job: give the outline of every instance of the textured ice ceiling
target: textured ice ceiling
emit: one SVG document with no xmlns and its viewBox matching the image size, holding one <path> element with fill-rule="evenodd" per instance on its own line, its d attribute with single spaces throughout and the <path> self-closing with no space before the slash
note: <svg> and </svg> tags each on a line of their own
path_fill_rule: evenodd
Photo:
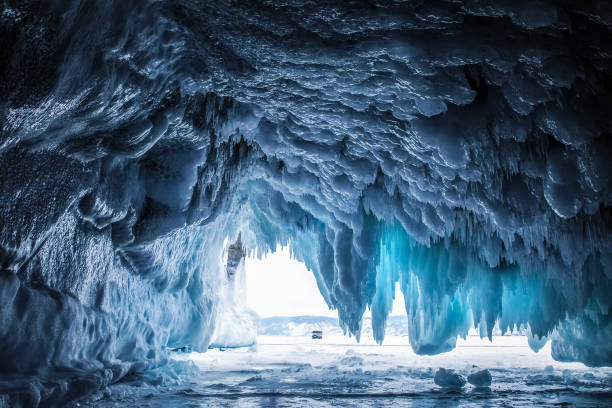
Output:
<svg viewBox="0 0 612 408">
<path fill-rule="evenodd" d="M 386 1 L 352 2 L 292 1 L 19 1 L 6 1 L 0 14 L 0 302 L 0 370 L 16 380 L 41 381 L 24 392 L 23 398 L 48 402 L 67 393 L 75 398 L 85 391 L 164 363 L 166 346 L 206 349 L 214 329 L 225 271 L 224 248 L 241 234 L 247 250 L 261 254 L 285 243 L 314 272 L 321 292 L 349 332 L 358 336 L 362 312 L 370 305 L 378 340 L 382 340 L 396 280 L 404 290 L 412 347 L 424 355 L 448 351 L 473 325 L 489 336 L 496 321 L 504 328 L 527 327 L 535 350 L 550 337 L 554 358 L 596 365 L 612 365 L 612 181 L 612 75 L 612 8 L 608 1 Z M 60 388 L 49 385 L 49 378 L 74 378 Z"/>
</svg>

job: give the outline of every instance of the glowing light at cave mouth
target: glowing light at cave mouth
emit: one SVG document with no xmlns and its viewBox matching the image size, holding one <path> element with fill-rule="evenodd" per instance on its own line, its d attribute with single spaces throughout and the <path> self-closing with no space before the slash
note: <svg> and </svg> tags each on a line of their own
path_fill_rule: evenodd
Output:
<svg viewBox="0 0 612 408">
<path fill-rule="evenodd" d="M 328 307 L 317 286 L 316 280 L 312 272 L 307 270 L 304 264 L 291 258 L 289 248 L 277 248 L 277 250 L 260 259 L 253 257 L 246 258 L 246 289 L 247 305 L 261 317 L 284 316 L 320 316 L 337 317 L 337 313 Z"/>
</svg>

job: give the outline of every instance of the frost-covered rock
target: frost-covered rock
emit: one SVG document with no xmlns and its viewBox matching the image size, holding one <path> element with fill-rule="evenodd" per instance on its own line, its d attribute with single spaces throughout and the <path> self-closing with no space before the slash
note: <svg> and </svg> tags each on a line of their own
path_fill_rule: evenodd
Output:
<svg viewBox="0 0 612 408">
<path fill-rule="evenodd" d="M 467 383 L 464 377 L 450 369 L 441 368 L 436 371 L 434 378 L 434 383 L 439 386 L 443 388 L 461 388 Z"/>
<path fill-rule="evenodd" d="M 467 380 L 469 383 L 475 387 L 489 387 L 492 382 L 492 377 L 488 369 L 485 369 L 468 375 Z"/>
</svg>

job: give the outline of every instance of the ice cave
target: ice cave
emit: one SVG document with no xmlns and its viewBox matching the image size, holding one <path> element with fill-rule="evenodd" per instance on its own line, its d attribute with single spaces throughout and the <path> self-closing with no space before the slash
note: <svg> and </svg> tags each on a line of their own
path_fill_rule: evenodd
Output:
<svg viewBox="0 0 612 408">
<path fill-rule="evenodd" d="M 509 406 L 612 406 L 612 3 L 607 0 L 240 0 L 4 0 L 0 8 L 0 407 L 127 406 L 425 406 Z M 257 360 L 270 345 L 257 345 L 262 323 L 277 324 L 252 312 L 244 298 L 249 262 L 266 259 L 279 249 L 303 267 L 340 333 L 356 345 L 333 358 L 313 346 L 292 346 L 286 362 Z M 524 334 L 524 353 L 503 354 L 475 364 L 463 343 L 471 338 L 481 346 L 503 344 L 515 333 Z M 231 365 L 241 378 L 230 384 L 219 373 Z M 401 314 L 392 313 L 396 290 L 401 292 Z M 384 349 L 391 334 L 406 344 Z M 302 286 L 286 289 L 300 297 Z"/>
</svg>

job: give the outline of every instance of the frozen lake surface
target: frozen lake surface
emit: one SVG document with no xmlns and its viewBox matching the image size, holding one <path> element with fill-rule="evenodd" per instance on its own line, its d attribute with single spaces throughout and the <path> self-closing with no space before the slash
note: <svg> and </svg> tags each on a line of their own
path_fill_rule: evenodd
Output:
<svg viewBox="0 0 612 408">
<path fill-rule="evenodd" d="M 106 407 L 130 406 L 161 407 L 185 406 L 190 407 L 292 407 L 301 406 L 324 407 L 387 407 L 394 406 L 417 407 L 456 407 L 506 406 L 511 407 L 556 406 L 606 407 L 612 406 L 612 368 L 590 368 L 578 363 L 560 363 L 551 359 L 549 344 L 536 354 L 529 348 L 525 336 L 497 336 L 492 344 L 475 336 L 458 342 L 458 347 L 451 352 L 435 356 L 417 356 L 411 350 L 406 337 L 388 336 L 383 346 L 376 345 L 371 338 L 362 339 L 361 344 L 342 336 L 326 336 L 321 340 L 313 340 L 308 337 L 259 336 L 257 345 L 251 348 L 212 350 L 206 353 L 175 354 L 173 365 L 197 366 L 170 379 L 160 377 L 160 385 L 123 383 L 114 385 L 92 405 Z M 489 369 L 492 375 L 491 388 L 477 389 L 468 384 L 462 390 L 445 390 L 435 385 L 432 378 L 439 367 L 454 369 L 464 377 L 481 369 Z"/>
</svg>

